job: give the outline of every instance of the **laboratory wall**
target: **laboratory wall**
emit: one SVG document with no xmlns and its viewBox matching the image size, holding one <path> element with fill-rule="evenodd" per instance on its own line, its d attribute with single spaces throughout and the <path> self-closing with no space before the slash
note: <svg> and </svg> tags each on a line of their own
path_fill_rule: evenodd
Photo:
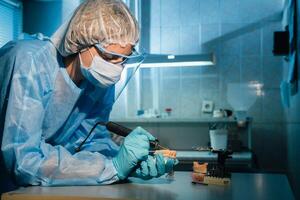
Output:
<svg viewBox="0 0 300 200">
<path fill-rule="evenodd" d="M 42 33 L 47 36 L 51 36 L 60 25 L 71 16 L 72 13 L 75 9 L 80 3 L 80 0 L 67 0 L 57 1 L 59 0 L 52 1 L 34 0 L 29 1 L 24 1 L 24 32 L 29 34 Z"/>
<path fill-rule="evenodd" d="M 288 176 L 295 195 L 296 199 L 300 199 L 300 189 L 299 191 L 300 185 L 300 144 L 299 146 L 300 138 L 300 114 L 299 116 L 300 110 L 300 95 L 298 91 L 298 95 L 291 97 L 291 103 L 290 107 L 285 109 L 285 111 L 287 122 L 287 144 L 288 150 L 287 148 L 288 156 Z M 297 23 L 298 35 L 297 48 L 299 53 L 300 43 L 300 38 L 299 40 L 300 32 L 300 3 L 297 6 L 297 11 L 298 19 Z M 284 74 L 288 73 L 289 68 L 285 62 Z M 298 67 L 300 62 L 300 54 L 298 54 Z M 299 67 L 298 70 L 298 77 L 300 77 L 300 72 Z M 298 88 L 300 85 L 300 81 L 298 81 Z"/>
<path fill-rule="evenodd" d="M 34 0 L 32 1 L 25 1 L 24 4 L 24 32 L 28 33 L 29 34 L 42 33 L 47 36 L 51 36 L 54 31 L 60 24 L 62 20 L 62 12 L 58 12 L 62 10 L 62 5 L 61 1 L 42 1 Z"/>
<path fill-rule="evenodd" d="M 299 115 L 300 111 L 300 94 L 298 94 L 292 98 L 291 103 L 291 107 L 286 109 L 285 111 L 287 116 L 287 141 L 288 151 L 287 149 L 288 155 L 288 171 L 289 179 L 292 184 L 293 189 L 296 197 L 300 198 L 300 189 L 299 191 L 300 185 L 300 148 L 299 144 L 300 140 L 300 119 Z"/>
<path fill-rule="evenodd" d="M 228 83 L 249 83 L 258 86 L 260 91 L 254 104 L 248 111 L 249 116 L 253 117 L 254 121 L 252 129 L 253 149 L 258 158 L 259 169 L 269 171 L 286 171 L 286 153 L 287 153 L 284 110 L 281 104 L 280 91 L 279 87 L 283 76 L 283 68 L 282 57 L 275 57 L 272 52 L 273 44 L 273 32 L 283 30 L 282 23 L 283 0 L 152 0 L 150 1 L 142 1 L 142 44 L 150 53 L 167 54 L 190 54 L 209 53 L 213 52 L 216 56 L 216 65 L 212 66 L 150 69 L 141 69 L 139 74 L 141 78 L 132 80 L 129 84 L 127 92 L 117 101 L 112 117 L 118 119 L 134 118 L 137 114 L 137 109 L 148 110 L 153 108 L 162 113 L 167 107 L 172 109 L 172 117 L 178 119 L 178 123 L 147 123 L 141 124 L 162 138 L 164 143 L 178 149 L 184 149 L 206 145 L 209 140 L 208 130 L 198 123 L 185 123 L 183 119 L 200 119 L 211 117 L 211 114 L 205 114 L 201 110 L 203 100 L 213 100 L 215 109 L 222 108 L 233 109 L 227 100 L 227 89 Z"/>
</svg>

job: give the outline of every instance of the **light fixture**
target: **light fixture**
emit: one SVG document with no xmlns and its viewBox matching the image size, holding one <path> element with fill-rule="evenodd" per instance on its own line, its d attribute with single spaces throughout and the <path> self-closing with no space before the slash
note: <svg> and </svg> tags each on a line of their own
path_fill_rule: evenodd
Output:
<svg viewBox="0 0 300 200">
<path fill-rule="evenodd" d="M 204 54 L 184 55 L 172 55 L 152 54 L 148 54 L 145 59 L 143 63 L 140 66 L 140 68 L 145 68 L 166 67 L 183 67 L 204 66 L 210 66 L 215 64 L 215 57 L 213 53 L 209 53 L 211 54 Z M 127 67 L 131 67 L 131 64 L 128 64 Z"/>
</svg>

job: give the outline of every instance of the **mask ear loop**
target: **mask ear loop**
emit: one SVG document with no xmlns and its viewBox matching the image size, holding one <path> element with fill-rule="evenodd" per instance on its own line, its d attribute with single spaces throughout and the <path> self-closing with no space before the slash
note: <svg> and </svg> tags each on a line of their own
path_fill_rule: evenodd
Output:
<svg viewBox="0 0 300 200">
<path fill-rule="evenodd" d="M 82 58 L 81 57 L 81 53 L 85 51 L 86 51 L 86 49 L 84 49 L 80 51 L 79 54 L 79 59 L 81 64 L 83 65 Z M 93 58 L 94 58 L 92 53 L 91 53 L 89 48 L 87 48 L 87 52 L 88 51 L 92 59 L 92 63 L 93 62 Z M 87 68 L 88 68 L 88 67 L 87 66 Z"/>
<path fill-rule="evenodd" d="M 90 53 L 92 60 L 94 58 L 93 54 L 91 52 L 89 47 L 88 49 L 89 54 Z"/>
</svg>

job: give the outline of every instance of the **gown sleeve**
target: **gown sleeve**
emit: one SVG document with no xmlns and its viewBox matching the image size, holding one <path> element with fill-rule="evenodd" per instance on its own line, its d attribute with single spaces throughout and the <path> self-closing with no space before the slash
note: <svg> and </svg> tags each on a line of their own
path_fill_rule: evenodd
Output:
<svg viewBox="0 0 300 200">
<path fill-rule="evenodd" d="M 18 65 L 18 70 L 16 70 L 13 75 L 7 108 L 3 138 L 1 150 L 3 154 L 6 166 L 10 172 L 14 174 L 19 184 L 26 185 L 28 184 L 49 186 L 56 185 L 90 185 L 109 184 L 118 181 L 117 173 L 110 158 L 98 152 L 83 151 L 72 154 L 67 149 L 60 145 L 53 146 L 46 142 L 43 136 L 42 124 L 45 114 L 45 108 L 49 100 L 48 96 L 49 92 L 47 88 L 52 88 L 44 82 L 47 75 L 41 71 L 41 67 L 44 61 L 27 51 L 22 50 L 25 54 L 21 56 L 16 56 L 15 61 L 5 64 Z"/>
</svg>

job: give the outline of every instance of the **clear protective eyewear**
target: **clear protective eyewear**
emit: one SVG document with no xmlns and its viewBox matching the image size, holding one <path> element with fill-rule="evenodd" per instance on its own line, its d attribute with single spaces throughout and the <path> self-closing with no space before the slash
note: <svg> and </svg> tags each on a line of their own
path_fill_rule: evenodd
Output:
<svg viewBox="0 0 300 200">
<path fill-rule="evenodd" d="M 128 63 L 133 63 L 133 61 L 138 62 L 140 61 L 138 60 L 143 60 L 143 53 L 139 53 L 135 48 L 133 48 L 131 54 L 129 55 L 120 54 L 110 51 L 107 50 L 99 44 L 95 44 L 96 49 L 101 53 L 101 57 L 105 60 L 114 64 L 123 64 L 121 65 Z M 114 61 L 120 61 L 118 62 L 112 62 Z"/>
<path fill-rule="evenodd" d="M 124 66 L 124 69 L 121 75 L 121 76 L 120 80 L 116 83 L 115 88 L 115 103 L 119 97 L 126 87 L 142 63 L 145 59 L 146 55 L 145 51 L 141 51 L 139 52 L 134 48 L 133 47 L 132 52 L 130 55 L 126 55 L 120 54 L 113 52 L 107 50 L 99 44 L 95 44 L 96 49 L 101 53 L 101 57 L 108 62 Z M 119 62 L 113 62 L 111 61 L 116 61 L 118 60 L 122 60 Z"/>
</svg>

